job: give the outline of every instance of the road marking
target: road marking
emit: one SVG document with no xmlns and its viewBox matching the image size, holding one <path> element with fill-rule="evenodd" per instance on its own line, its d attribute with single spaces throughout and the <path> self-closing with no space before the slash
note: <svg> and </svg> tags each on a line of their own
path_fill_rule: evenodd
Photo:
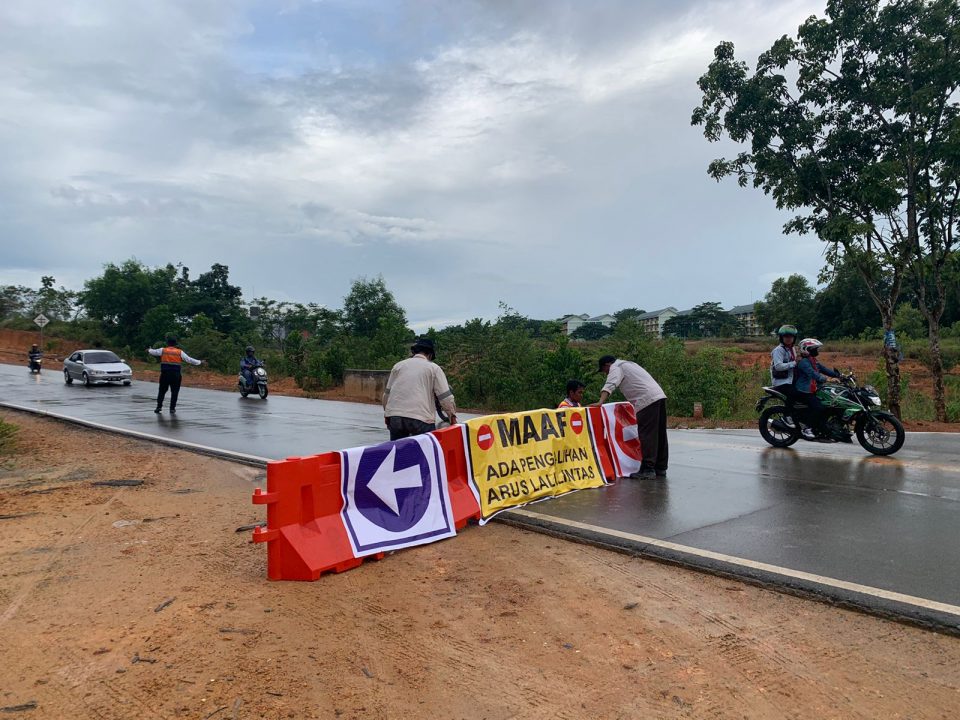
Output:
<svg viewBox="0 0 960 720">
<path fill-rule="evenodd" d="M 954 615 L 960 617 L 960 606 L 935 601 L 810 573 L 674 543 L 618 530 L 521 509 L 507 511 L 506 515 L 517 515 L 533 519 L 539 519 L 569 527 L 632 541 L 665 549 L 775 574 L 790 578 L 812 582 L 822 585 Z"/>
<path fill-rule="evenodd" d="M 124 428 L 117 427 L 95 422 L 34 407 L 20 405 L 0 400 L 0 406 L 50 417 L 100 430 L 104 430 L 124 435 L 152 441 L 158 441 L 172 446 L 195 450 L 223 457 L 227 457 L 259 464 L 264 464 L 274 461 L 274 458 L 267 458 L 213 447 Z"/>
</svg>

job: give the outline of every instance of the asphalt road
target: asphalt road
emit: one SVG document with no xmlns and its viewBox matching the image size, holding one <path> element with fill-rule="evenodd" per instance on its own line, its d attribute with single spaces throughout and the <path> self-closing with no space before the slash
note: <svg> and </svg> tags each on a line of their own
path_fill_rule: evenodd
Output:
<svg viewBox="0 0 960 720">
<path fill-rule="evenodd" d="M 661 482 L 624 480 L 601 490 L 580 492 L 510 513 L 507 521 L 784 588 L 960 632 L 960 435 L 909 432 L 904 448 L 892 458 L 876 458 L 855 445 L 801 443 L 787 450 L 769 448 L 754 431 L 671 431 L 669 477 Z M 378 443 L 387 438 L 379 406 L 275 396 L 265 401 L 237 394 L 184 387 L 176 416 L 153 414 L 156 384 L 137 381 L 130 387 L 65 386 L 61 375 L 49 366 L 42 376 L 30 376 L 25 367 L 2 365 L 0 369 L 0 401 L 23 408 L 77 418 L 123 430 L 270 460 Z"/>
</svg>

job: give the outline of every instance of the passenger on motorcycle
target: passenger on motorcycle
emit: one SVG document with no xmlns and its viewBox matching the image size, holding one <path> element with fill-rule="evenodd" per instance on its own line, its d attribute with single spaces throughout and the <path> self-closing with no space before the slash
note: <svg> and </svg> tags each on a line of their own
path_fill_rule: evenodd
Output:
<svg viewBox="0 0 960 720">
<path fill-rule="evenodd" d="M 255 348 L 252 346 L 247 346 L 245 350 L 245 355 L 240 362 L 240 372 L 244 379 L 245 385 L 250 386 L 254 384 L 253 370 L 258 366 L 262 364 L 255 356 Z"/>
<path fill-rule="evenodd" d="M 801 340 L 798 346 L 801 357 L 796 366 L 794 384 L 797 392 L 795 397 L 809 407 L 808 419 L 822 437 L 832 438 L 831 434 L 825 425 L 826 415 L 823 404 L 816 395 L 817 390 L 827 381 L 828 377 L 839 378 L 843 376 L 836 369 L 832 369 L 818 363 L 817 359 L 819 351 L 823 344 L 815 338 L 806 338 Z M 834 439 L 849 439 L 845 437 L 838 437 Z"/>
</svg>

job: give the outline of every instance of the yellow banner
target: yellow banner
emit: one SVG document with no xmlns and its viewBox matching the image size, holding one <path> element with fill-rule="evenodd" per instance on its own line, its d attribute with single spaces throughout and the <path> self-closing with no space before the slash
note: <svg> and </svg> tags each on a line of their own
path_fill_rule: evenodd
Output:
<svg viewBox="0 0 960 720">
<path fill-rule="evenodd" d="M 465 422 L 466 441 L 471 478 L 478 496 L 483 522 L 503 510 L 580 489 L 601 487 L 605 482 L 594 441 L 586 408 L 566 408 L 487 416 Z"/>
</svg>

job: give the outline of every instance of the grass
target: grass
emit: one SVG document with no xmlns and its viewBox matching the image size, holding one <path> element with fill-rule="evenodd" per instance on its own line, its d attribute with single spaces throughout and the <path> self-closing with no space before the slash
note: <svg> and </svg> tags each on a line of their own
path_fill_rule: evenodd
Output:
<svg viewBox="0 0 960 720">
<path fill-rule="evenodd" d="M 18 426 L 0 419 L 0 456 L 8 455 L 13 451 L 16 441 L 16 434 L 19 430 Z"/>
</svg>

